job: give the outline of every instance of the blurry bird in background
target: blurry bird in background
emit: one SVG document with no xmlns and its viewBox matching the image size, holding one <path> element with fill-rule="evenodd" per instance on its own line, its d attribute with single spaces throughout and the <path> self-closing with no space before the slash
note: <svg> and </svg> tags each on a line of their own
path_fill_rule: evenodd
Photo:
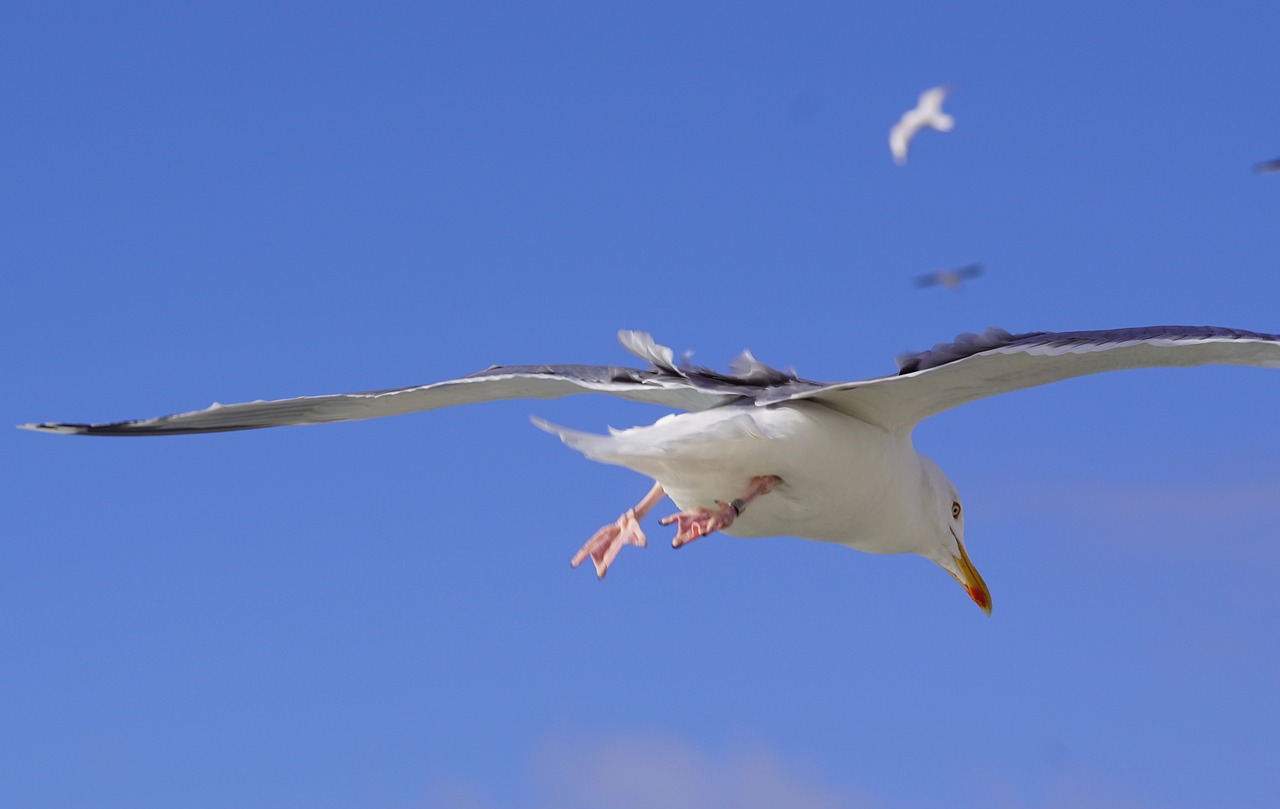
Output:
<svg viewBox="0 0 1280 809">
<path fill-rule="evenodd" d="M 918 288 L 927 288 L 935 286 L 943 286 L 952 290 L 958 290 L 964 281 L 978 277 L 983 271 L 982 265 L 976 263 L 949 270 L 941 270 L 928 274 L 917 276 L 914 281 L 914 285 Z"/>
<path fill-rule="evenodd" d="M 903 114 L 901 118 L 891 129 L 889 136 L 889 145 L 895 161 L 899 165 L 906 165 L 910 143 L 920 129 L 927 127 L 943 132 L 950 131 L 954 125 L 954 118 L 942 112 L 941 106 L 951 89 L 945 85 L 932 88 L 922 93 L 919 97 L 917 106 Z"/>
<path fill-rule="evenodd" d="M 1280 173 L 1280 158 L 1272 160 L 1258 163 L 1254 166 L 1256 172 L 1261 174 Z"/>
</svg>

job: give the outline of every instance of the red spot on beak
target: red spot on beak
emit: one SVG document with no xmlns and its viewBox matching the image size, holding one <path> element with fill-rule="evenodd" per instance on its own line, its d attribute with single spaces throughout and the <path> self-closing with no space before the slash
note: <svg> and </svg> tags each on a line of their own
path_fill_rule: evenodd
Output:
<svg viewBox="0 0 1280 809">
<path fill-rule="evenodd" d="M 986 614 L 990 615 L 992 607 L 991 599 L 989 591 L 981 576 L 974 567 L 962 543 L 958 545 L 959 555 L 954 557 L 956 568 L 955 572 L 948 571 L 964 588 L 969 596 Z"/>
<path fill-rule="evenodd" d="M 984 588 L 972 587 L 965 588 L 971 599 L 989 615 L 992 608 L 990 595 Z"/>
</svg>

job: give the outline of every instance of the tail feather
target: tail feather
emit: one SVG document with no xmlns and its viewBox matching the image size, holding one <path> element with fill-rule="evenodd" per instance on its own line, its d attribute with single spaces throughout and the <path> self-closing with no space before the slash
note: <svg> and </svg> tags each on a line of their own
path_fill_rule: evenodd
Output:
<svg viewBox="0 0 1280 809">
<path fill-rule="evenodd" d="M 536 427 L 558 437 L 564 444 L 590 458 L 601 461 L 609 462 L 618 456 L 616 452 L 610 452 L 616 442 L 616 437 L 619 432 L 610 427 L 610 435 L 602 435 L 571 429 L 554 424 L 540 418 L 531 416 L 530 420 Z"/>
<path fill-rule="evenodd" d="M 743 458 L 758 453 L 759 443 L 771 437 L 769 428 L 758 423 L 756 408 L 744 407 L 667 416 L 652 425 L 621 430 L 612 429 L 605 435 L 584 432 L 559 426 L 536 417 L 530 418 L 535 426 L 558 437 L 568 446 L 595 461 L 622 466 L 655 478 L 667 475 L 720 470 L 734 467 Z"/>
</svg>

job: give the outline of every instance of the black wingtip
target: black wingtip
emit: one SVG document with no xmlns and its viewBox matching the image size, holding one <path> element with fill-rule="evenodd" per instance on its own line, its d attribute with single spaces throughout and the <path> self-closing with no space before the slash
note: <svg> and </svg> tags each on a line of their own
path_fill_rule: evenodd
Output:
<svg viewBox="0 0 1280 809">
<path fill-rule="evenodd" d="M 35 432 L 46 433 L 69 434 L 79 434 L 88 432 L 89 425 L 66 424 L 56 423 L 29 423 L 16 425 L 17 429 L 27 430 Z"/>
</svg>

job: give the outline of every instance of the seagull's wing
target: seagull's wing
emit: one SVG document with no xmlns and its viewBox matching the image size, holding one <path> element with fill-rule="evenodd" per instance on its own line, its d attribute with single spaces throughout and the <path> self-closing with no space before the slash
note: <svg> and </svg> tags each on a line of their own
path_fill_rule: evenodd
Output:
<svg viewBox="0 0 1280 809">
<path fill-rule="evenodd" d="M 102 435 L 165 435 L 229 431 L 279 426 L 329 423 L 404 414 L 458 405 L 517 398 L 548 399 L 583 393 L 600 393 L 682 409 L 699 410 L 735 397 L 703 391 L 691 384 L 658 372 L 616 367 L 579 365 L 498 366 L 461 378 L 425 385 L 356 393 L 302 397 L 224 405 L 215 403 L 207 409 L 148 419 L 100 424 L 47 423 L 18 425 L 22 428 L 44 432 Z"/>
<path fill-rule="evenodd" d="M 626 348 L 653 363 L 653 370 L 587 365 L 498 366 L 467 376 L 432 384 L 375 391 L 249 402 L 229 405 L 215 404 L 207 409 L 149 419 L 99 424 L 49 423 L 18 425 L 25 429 L 44 432 L 104 435 L 165 435 L 229 431 L 278 426 L 327 423 L 381 417 L 480 402 L 517 398 L 548 399 L 583 393 L 599 393 L 686 410 L 699 410 L 739 399 L 753 397 L 779 382 L 795 383 L 794 376 L 785 379 L 763 378 L 758 368 L 747 374 L 725 375 L 695 368 L 679 369 L 673 364 L 671 350 L 656 344 L 646 333 L 622 332 L 618 335 Z"/>
<path fill-rule="evenodd" d="M 55 423 L 19 424 L 20 428 L 42 432 L 103 435 L 166 435 L 229 431 L 279 426 L 329 423 L 389 416 L 459 405 L 506 399 L 552 399 L 580 393 L 598 393 L 685 410 L 702 410 L 734 401 L 784 401 L 799 392 L 821 388 L 824 384 L 798 378 L 794 372 L 774 369 L 744 352 L 725 373 L 683 362 L 677 363 L 670 348 L 657 344 L 647 332 L 620 331 L 618 337 L 624 348 L 653 366 L 645 370 L 615 366 L 573 365 L 496 366 L 461 378 L 425 385 L 356 393 L 302 397 L 227 405 L 215 404 L 207 409 L 148 419 L 99 424 Z"/>
<path fill-rule="evenodd" d="M 974 400 L 1083 375 L 1144 367 L 1187 367 L 1203 365 L 1247 365 L 1280 369 L 1280 335 L 1212 327 L 1165 326 L 1111 330 L 1014 334 L 992 328 L 980 335 L 961 335 L 957 340 L 899 360 L 900 372 L 897 376 L 834 384 L 796 392 L 789 399 L 815 399 L 838 410 L 894 431 L 908 430 L 923 419 Z"/>
<path fill-rule="evenodd" d="M 976 278 L 982 274 L 983 268 L 981 264 L 974 264 L 966 265 L 954 270 L 954 274 L 959 278 L 964 279 Z"/>
<path fill-rule="evenodd" d="M 909 118 L 910 112 L 892 127 L 889 136 L 890 149 L 895 161 L 899 165 L 905 165 L 908 157 L 909 143 L 917 128 Z"/>
<path fill-rule="evenodd" d="M 925 116 L 930 117 L 941 112 L 941 106 L 950 91 L 949 86 L 944 85 L 931 88 L 923 92 L 919 97 L 916 110 Z"/>
</svg>

